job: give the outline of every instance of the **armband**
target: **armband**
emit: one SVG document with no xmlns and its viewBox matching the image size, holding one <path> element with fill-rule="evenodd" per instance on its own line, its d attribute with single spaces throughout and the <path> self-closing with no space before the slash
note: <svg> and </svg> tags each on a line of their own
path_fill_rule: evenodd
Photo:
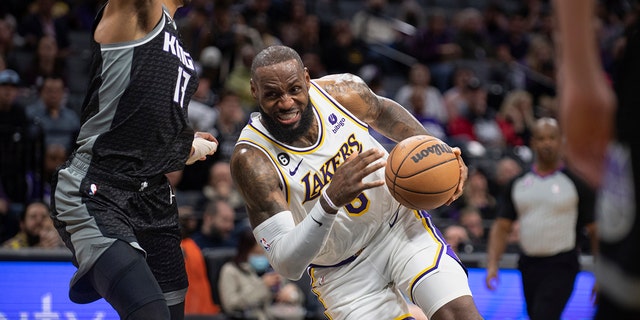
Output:
<svg viewBox="0 0 640 320">
<path fill-rule="evenodd" d="M 320 251 L 326 242 L 336 215 L 324 212 L 318 200 L 306 217 L 296 226 L 291 211 L 283 211 L 271 217 L 260 224 L 253 230 L 254 236 L 266 252 L 272 267 L 282 276 L 292 280 L 300 279 L 308 266 Z"/>
</svg>

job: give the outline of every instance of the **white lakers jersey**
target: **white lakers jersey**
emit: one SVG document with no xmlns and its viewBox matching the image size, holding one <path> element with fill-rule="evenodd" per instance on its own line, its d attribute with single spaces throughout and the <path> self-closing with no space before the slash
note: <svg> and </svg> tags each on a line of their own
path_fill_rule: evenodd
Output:
<svg viewBox="0 0 640 320">
<path fill-rule="evenodd" d="M 316 120 L 319 125 L 319 133 L 317 141 L 309 147 L 299 148 L 283 144 L 272 137 L 260 121 L 261 115 L 257 112 L 253 113 L 249 123 L 243 130 L 237 143 L 251 145 L 261 150 L 270 158 L 278 173 L 284 187 L 284 191 L 296 224 L 302 221 L 321 196 L 321 190 L 329 184 L 337 168 L 355 151 L 361 152 L 371 148 L 377 148 L 384 151 L 384 147 L 369 134 L 368 125 L 358 119 L 330 96 L 313 81 L 309 93 Z M 385 227 L 400 205 L 390 194 L 385 185 L 376 188 L 365 190 L 350 203 L 339 210 L 326 244 L 312 263 L 320 265 L 334 265 L 352 256 L 367 245 L 379 228 Z M 365 181 L 384 180 L 384 167 L 364 179 Z M 409 209 L 402 207 L 402 214 L 411 214 Z M 389 155 L 385 150 L 384 160 Z"/>
</svg>

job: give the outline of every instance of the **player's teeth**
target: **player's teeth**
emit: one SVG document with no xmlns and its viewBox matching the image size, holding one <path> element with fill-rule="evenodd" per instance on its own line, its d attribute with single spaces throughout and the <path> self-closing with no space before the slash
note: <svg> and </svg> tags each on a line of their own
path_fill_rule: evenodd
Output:
<svg viewBox="0 0 640 320">
<path fill-rule="evenodd" d="M 294 118 L 296 114 L 297 113 L 285 113 L 287 114 L 282 114 L 281 113 L 280 118 L 284 120 L 288 120 Z"/>
</svg>

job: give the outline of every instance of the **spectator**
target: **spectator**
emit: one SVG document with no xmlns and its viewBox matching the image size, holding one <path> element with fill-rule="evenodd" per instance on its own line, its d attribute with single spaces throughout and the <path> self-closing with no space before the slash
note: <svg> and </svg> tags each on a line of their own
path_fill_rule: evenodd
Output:
<svg viewBox="0 0 640 320">
<path fill-rule="evenodd" d="M 438 89 L 431 85 L 431 74 L 429 68 L 425 65 L 421 63 L 416 63 L 410 67 L 408 82 L 400 87 L 395 96 L 395 100 L 410 111 L 433 135 L 441 139 L 446 139 L 446 135 L 445 126 L 448 121 L 448 115 L 442 95 Z"/>
<path fill-rule="evenodd" d="M 469 236 L 467 230 L 461 226 L 456 224 L 452 224 L 444 229 L 444 237 L 446 242 L 451 249 L 457 254 L 464 250 L 464 246 L 470 241 Z"/>
<path fill-rule="evenodd" d="M 251 63 L 256 54 L 256 51 L 253 45 L 249 44 L 245 44 L 240 47 L 240 56 L 238 60 L 224 82 L 224 87 L 226 90 L 235 92 L 240 98 L 240 103 L 247 114 L 248 113 L 255 111 L 255 101 L 251 93 L 250 86 L 250 71 Z"/>
<path fill-rule="evenodd" d="M 212 296 L 211 286 L 209 281 L 205 259 L 199 246 L 190 238 L 190 234 L 194 231 L 196 220 L 192 208 L 183 206 L 178 209 L 182 236 L 181 244 L 180 244 L 184 257 L 185 264 L 189 285 L 185 298 L 185 315 L 215 315 L 220 313 L 220 307 L 214 303 Z"/>
<path fill-rule="evenodd" d="M 66 161 L 69 155 L 69 150 L 60 144 L 54 143 L 46 146 L 45 149 L 43 170 L 42 174 L 41 181 L 37 181 L 42 184 L 43 193 L 41 196 L 44 202 L 50 205 L 51 187 L 51 182 L 56 169 Z"/>
<path fill-rule="evenodd" d="M 594 190 L 564 167 L 562 156 L 562 136 L 556 119 L 542 118 L 535 123 L 531 144 L 536 156 L 532 168 L 510 182 L 490 232 L 486 285 L 491 290 L 495 289 L 498 276 L 498 263 L 506 247 L 508 236 L 514 221 L 520 221 L 519 242 L 521 250 L 518 267 L 522 275 L 522 283 L 528 314 L 531 319 L 560 319 L 573 290 L 576 277 L 580 269 L 579 261 L 581 233 L 584 228 L 588 232 L 593 248 L 597 248 L 594 219 L 595 195 Z"/>
<path fill-rule="evenodd" d="M 0 180 L 0 243 L 2 243 L 8 239 L 14 236 L 19 230 L 19 219 L 14 216 L 10 211 L 10 200 L 4 192 L 4 188 Z"/>
<path fill-rule="evenodd" d="M 524 90 L 516 90 L 508 93 L 503 102 L 496 116 L 496 120 L 505 138 L 505 142 L 507 146 L 512 147 L 525 145 L 529 145 L 529 141 L 531 133 L 531 129 L 535 122 L 535 118 L 533 110 L 533 103 L 531 94 Z"/>
<path fill-rule="evenodd" d="M 207 200 L 212 201 L 216 199 L 222 199 L 228 203 L 233 208 L 236 213 L 236 223 L 245 218 L 246 218 L 245 203 L 242 197 L 238 191 L 232 179 L 229 162 L 224 161 L 218 161 L 211 166 L 209 174 L 209 180 L 207 185 L 203 189 L 203 193 Z"/>
<path fill-rule="evenodd" d="M 49 35 L 45 35 L 39 39 L 36 51 L 31 64 L 26 67 L 24 74 L 25 85 L 32 88 L 41 88 L 45 77 L 51 77 L 60 76 L 65 82 L 67 81 L 66 68 L 66 60 L 58 56 L 58 47 L 55 38 Z"/>
<path fill-rule="evenodd" d="M 48 205 L 43 202 L 32 202 L 26 206 L 20 217 L 20 231 L 13 237 L 2 244 L 2 247 L 14 249 L 35 248 L 33 247 L 46 248 L 63 248 L 64 245 L 56 230 L 50 217 L 50 210 Z"/>
<path fill-rule="evenodd" d="M 309 70 L 310 77 L 315 78 L 319 78 L 328 74 L 326 69 L 322 61 L 319 51 L 308 51 L 303 53 L 301 57 L 305 66 Z"/>
<path fill-rule="evenodd" d="M 56 40 L 59 51 L 59 56 L 65 57 L 70 53 L 71 45 L 69 34 L 69 26 L 65 16 L 58 16 L 54 15 L 55 0 L 36 0 L 33 4 L 31 13 L 24 17 L 19 26 L 18 31 L 25 41 L 25 47 L 30 50 L 35 50 L 40 39 L 46 35 L 53 36 Z"/>
<path fill-rule="evenodd" d="M 227 90 L 223 90 L 220 94 L 219 102 L 211 109 L 216 113 L 215 120 L 210 131 L 216 138 L 218 142 L 217 150 L 214 156 L 210 157 L 206 160 L 198 162 L 184 168 L 182 178 L 177 187 L 179 192 L 185 196 L 182 198 L 190 197 L 192 205 L 197 205 L 197 202 L 204 199 L 202 192 L 205 186 L 209 183 L 210 171 L 213 164 L 219 161 L 229 161 L 231 153 L 235 147 L 235 143 L 239 136 L 240 132 L 246 121 L 246 114 L 241 104 L 241 97 L 232 91 Z"/>
<path fill-rule="evenodd" d="M 4 70 L 5 68 L 9 68 L 21 71 L 22 66 L 17 63 L 19 44 L 17 44 L 16 38 L 18 38 L 16 31 L 16 21 L 14 16 L 10 14 L 5 14 L 4 16 L 0 16 L 0 60 L 3 60 L 4 66 L 0 71 Z"/>
<path fill-rule="evenodd" d="M 182 36 L 184 48 L 188 52 L 197 57 L 202 51 L 206 47 L 210 44 L 210 32 L 209 17 L 210 13 L 203 5 L 194 5 L 184 17 L 179 18 L 176 22 Z"/>
<path fill-rule="evenodd" d="M 178 210 L 182 237 L 191 237 L 193 233 L 197 231 L 199 225 L 199 221 L 196 215 L 192 206 L 179 204 L 178 206 Z"/>
<path fill-rule="evenodd" d="M 346 72 L 356 74 L 365 63 L 366 48 L 364 43 L 355 37 L 349 26 L 349 21 L 345 19 L 338 19 L 331 25 L 331 33 L 322 53 L 323 62 L 326 67 L 328 73 L 339 73 Z"/>
<path fill-rule="evenodd" d="M 209 87 L 210 81 L 201 74 L 199 78 L 198 88 L 197 89 L 189 103 L 188 109 L 189 111 L 188 117 L 193 129 L 197 131 L 208 132 L 215 136 L 216 133 L 213 127 L 218 115 L 217 111 L 210 103 L 209 99 L 210 89 Z"/>
<path fill-rule="evenodd" d="M 461 115 L 467 114 L 469 101 L 469 92 L 472 91 L 468 85 L 469 81 L 474 78 L 476 78 L 476 72 L 470 67 L 463 65 L 458 65 L 452 72 L 450 87 L 443 93 L 443 98 L 448 114 L 448 119 L 453 119 Z"/>
<path fill-rule="evenodd" d="M 66 105 L 66 88 L 64 80 L 58 76 L 46 76 L 39 90 L 39 100 L 27 107 L 27 113 L 34 124 L 41 127 L 44 133 L 45 141 L 45 145 L 55 144 L 59 144 L 70 150 L 74 148 L 74 142 L 80 128 L 80 119 L 77 113 L 72 109 Z"/>
<path fill-rule="evenodd" d="M 496 45 L 496 50 L 501 50 L 501 46 L 505 49 L 504 51 L 508 56 L 507 61 L 522 63 L 526 54 L 529 49 L 530 41 L 530 30 L 528 20 L 528 10 L 525 8 L 523 9 L 516 10 L 508 15 L 507 22 L 507 28 L 505 33 L 498 37 Z"/>
<path fill-rule="evenodd" d="M 523 168 L 519 161 L 510 156 L 504 156 L 496 162 L 493 179 L 489 179 L 490 194 L 496 198 L 500 201 L 499 197 L 504 194 L 504 190 L 507 186 L 510 180 L 521 174 Z"/>
<path fill-rule="evenodd" d="M 222 86 L 222 81 L 223 81 L 221 73 L 222 52 L 216 46 L 208 46 L 203 49 L 200 55 L 199 60 L 202 67 L 202 70 L 198 87 L 192 98 L 209 106 L 213 106 L 217 99 L 216 95 Z"/>
<path fill-rule="evenodd" d="M 529 48 L 522 64 L 528 69 L 525 88 L 532 96 L 534 104 L 539 104 L 542 96 L 556 96 L 555 86 L 556 82 L 555 77 L 556 70 L 555 63 L 555 51 L 550 39 L 543 36 L 534 34 L 531 37 Z"/>
<path fill-rule="evenodd" d="M 473 246 L 474 251 L 485 251 L 488 239 L 483 220 L 482 216 L 479 209 L 473 206 L 466 206 L 460 210 L 460 212 L 458 220 L 460 225 L 466 229 L 469 236 L 469 241 Z"/>
<path fill-rule="evenodd" d="M 0 183 L 3 185 L 5 194 L 9 200 L 10 207 L 10 211 L 17 216 L 23 209 L 21 205 L 28 201 L 30 189 L 27 183 L 26 177 L 30 169 L 29 163 L 31 160 L 29 156 L 33 142 L 27 129 L 29 126 L 29 121 L 22 105 L 18 102 L 18 98 L 20 87 L 20 77 L 17 72 L 11 69 L 0 71 Z M 11 210 L 11 205 L 20 206 L 15 210 Z"/>
<path fill-rule="evenodd" d="M 365 7 L 360 9 L 353 15 L 350 25 L 351 31 L 355 38 L 363 42 L 367 47 L 365 63 L 372 63 L 380 66 L 384 72 L 391 72 L 394 66 L 392 61 L 386 56 L 380 53 L 387 51 L 397 46 L 400 39 L 398 31 L 396 27 L 396 20 L 387 14 L 387 10 L 388 0 L 365 0 Z"/>
<path fill-rule="evenodd" d="M 247 228 L 240 232 L 238 242 L 236 256 L 230 261 L 224 264 L 221 270 L 219 284 L 220 299 L 224 311 L 231 319 L 272 320 L 304 320 L 305 312 L 303 305 L 304 295 L 294 283 L 289 282 L 270 268 L 268 259 L 264 254 L 264 250 L 255 239 L 251 230 Z"/>
<path fill-rule="evenodd" d="M 445 212 L 448 210 L 450 217 L 457 221 L 459 218 L 461 213 L 461 209 L 467 207 L 473 207 L 480 211 L 482 219 L 493 219 L 496 213 L 497 203 L 496 198 L 489 192 L 489 181 L 487 175 L 484 170 L 478 168 L 470 167 L 467 181 L 464 187 L 464 192 L 461 198 L 453 202 Z"/>
<path fill-rule="evenodd" d="M 483 61 L 494 55 L 494 50 L 484 25 L 482 13 L 477 9 L 472 7 L 468 7 L 458 12 L 455 18 L 455 26 L 456 32 L 454 41 L 460 48 L 461 52 L 460 56 L 462 59 L 471 60 Z"/>
<path fill-rule="evenodd" d="M 201 249 L 223 247 L 235 247 L 236 241 L 234 232 L 235 226 L 235 213 L 232 207 L 225 201 L 220 199 L 216 199 L 212 201 L 209 201 L 204 209 L 200 228 L 190 236 Z"/>
<path fill-rule="evenodd" d="M 420 62 L 427 65 L 434 75 L 434 84 L 441 92 L 445 92 L 449 87 L 447 82 L 454 69 L 453 60 L 459 58 L 461 48 L 454 42 L 454 34 L 449 25 L 446 14 L 442 9 L 436 9 L 430 12 L 426 27 L 419 28 L 413 36 L 409 38 L 407 46 L 408 52 Z"/>
<path fill-rule="evenodd" d="M 467 85 L 469 97 L 468 102 L 468 111 L 465 116 L 460 114 L 456 117 L 448 121 L 447 129 L 450 137 L 463 142 L 476 141 L 481 143 L 485 148 L 494 151 L 501 152 L 504 145 L 504 137 L 496 119 L 496 114 L 493 108 L 489 107 L 487 98 L 488 90 L 479 79 L 475 78 L 469 81 Z"/>
<path fill-rule="evenodd" d="M 247 120 L 247 112 L 243 105 L 243 96 L 232 90 L 224 90 L 220 95 L 219 101 L 215 107 L 218 113 L 217 119 L 214 125 L 215 136 L 219 143 L 217 152 L 213 159 L 216 161 L 229 161 L 230 158 L 241 131 Z"/>
</svg>

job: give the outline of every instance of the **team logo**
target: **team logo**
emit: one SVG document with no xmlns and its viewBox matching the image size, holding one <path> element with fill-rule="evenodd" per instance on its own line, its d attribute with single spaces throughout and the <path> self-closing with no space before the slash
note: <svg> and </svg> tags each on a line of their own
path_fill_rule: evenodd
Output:
<svg viewBox="0 0 640 320">
<path fill-rule="evenodd" d="M 287 166 L 290 162 L 290 158 L 288 154 L 286 153 L 280 153 L 276 156 L 278 161 L 282 166 Z"/>
<path fill-rule="evenodd" d="M 262 245 L 265 250 L 265 251 L 269 252 L 270 250 L 270 245 L 265 238 L 261 238 L 260 240 L 260 244 Z"/>
</svg>

